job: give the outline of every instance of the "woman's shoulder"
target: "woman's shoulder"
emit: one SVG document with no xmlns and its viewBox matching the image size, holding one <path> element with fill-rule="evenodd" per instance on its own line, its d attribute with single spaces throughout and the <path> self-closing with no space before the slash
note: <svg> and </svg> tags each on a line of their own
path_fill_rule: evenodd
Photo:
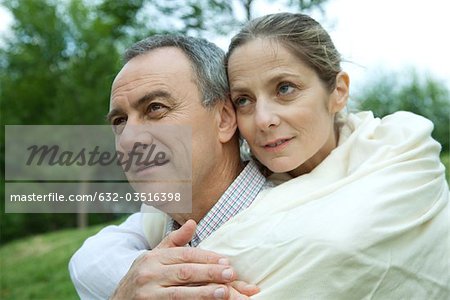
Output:
<svg viewBox="0 0 450 300">
<path fill-rule="evenodd" d="M 375 117 L 372 112 L 368 111 L 349 114 L 345 123 L 342 127 L 341 132 L 344 136 L 357 135 L 373 140 L 382 140 L 395 143 L 411 139 L 424 141 L 431 138 L 431 134 L 435 125 L 429 120 L 422 116 L 406 111 L 399 111 L 385 116 L 381 118 Z"/>
<path fill-rule="evenodd" d="M 343 157 L 347 167 L 347 175 L 357 170 L 361 170 L 361 166 L 368 166 L 373 164 L 377 166 L 384 166 L 391 165 L 394 161 L 399 162 L 414 161 L 418 160 L 423 161 L 428 160 L 436 162 L 432 165 L 440 169 L 439 162 L 440 164 L 439 155 L 441 148 L 440 144 L 432 138 L 433 123 L 425 118 L 409 112 L 401 111 L 380 118 L 374 117 L 371 112 L 362 112 L 348 115 L 346 122 L 342 127 L 340 131 L 339 146 L 332 154 L 336 157 Z"/>
<path fill-rule="evenodd" d="M 392 126 L 393 129 L 398 128 L 411 128 L 418 129 L 422 128 L 425 130 L 431 131 L 433 127 L 433 123 L 428 119 L 420 115 L 407 111 L 398 111 L 387 115 L 380 118 L 374 116 L 373 111 L 364 111 L 356 113 L 350 113 L 347 118 L 346 123 L 357 127 L 364 123 L 375 123 L 379 126 L 385 126 L 387 125 Z"/>
<path fill-rule="evenodd" d="M 385 116 L 380 120 L 385 123 L 394 123 L 403 126 L 407 128 L 415 128 L 420 127 L 432 130 L 433 124 L 430 120 L 420 115 L 411 112 L 405 111 L 398 111 L 396 112 Z"/>
</svg>

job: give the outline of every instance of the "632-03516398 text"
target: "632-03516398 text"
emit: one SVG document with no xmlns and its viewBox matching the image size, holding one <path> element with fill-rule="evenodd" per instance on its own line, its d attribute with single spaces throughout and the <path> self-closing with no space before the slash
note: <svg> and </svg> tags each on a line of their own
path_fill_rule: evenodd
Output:
<svg viewBox="0 0 450 300">
<path fill-rule="evenodd" d="M 112 192 L 96 192 L 92 194 L 72 194 L 66 195 L 58 193 L 36 194 L 37 193 L 27 194 L 11 194 L 9 198 L 10 202 L 68 202 L 66 201 L 75 202 L 73 201 L 82 202 L 93 202 L 97 201 L 104 202 L 117 202 L 125 200 L 129 202 L 131 201 L 135 202 L 139 201 L 146 202 L 177 202 L 181 201 L 181 193 L 125 193 L 121 194 Z"/>
</svg>

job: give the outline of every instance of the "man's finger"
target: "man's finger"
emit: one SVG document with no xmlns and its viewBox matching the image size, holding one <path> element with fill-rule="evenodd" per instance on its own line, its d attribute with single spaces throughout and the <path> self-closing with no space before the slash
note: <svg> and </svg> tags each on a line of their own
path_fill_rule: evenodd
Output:
<svg viewBox="0 0 450 300">
<path fill-rule="evenodd" d="M 184 247 L 174 247 L 176 248 L 161 249 L 150 251 L 145 254 L 151 256 L 157 256 L 160 263 L 164 265 L 180 264 L 185 263 L 210 264 L 229 265 L 229 261 L 223 256 L 211 251 L 198 248 Z"/>
<path fill-rule="evenodd" d="M 233 281 L 230 285 L 240 293 L 247 296 L 252 296 L 258 293 L 260 290 L 256 285 L 247 283 L 248 282 L 241 281 L 235 280 L 237 281 Z"/>
<path fill-rule="evenodd" d="M 240 293 L 235 289 L 231 286 L 229 286 L 229 292 L 230 294 L 228 300 L 246 300 L 250 299 L 249 297 L 245 295 Z"/>
<path fill-rule="evenodd" d="M 162 280 L 158 283 L 163 286 L 171 286 L 191 284 L 197 285 L 211 283 L 230 283 L 237 278 L 236 273 L 230 266 L 214 264 L 201 264 L 183 263 L 185 264 L 166 265 L 162 270 Z"/>
<path fill-rule="evenodd" d="M 224 285 L 212 284 L 200 286 L 174 286 L 159 290 L 157 294 L 151 294 L 156 299 L 184 299 L 188 300 L 209 299 L 213 300 L 220 299 L 229 299 L 230 295 L 228 287 Z"/>
<path fill-rule="evenodd" d="M 169 248 L 174 247 L 184 247 L 187 243 L 191 241 L 195 233 L 196 227 L 197 226 L 196 222 L 192 220 L 188 220 L 185 224 L 182 225 L 179 229 L 172 232 L 169 235 L 165 237 L 155 249 Z"/>
</svg>

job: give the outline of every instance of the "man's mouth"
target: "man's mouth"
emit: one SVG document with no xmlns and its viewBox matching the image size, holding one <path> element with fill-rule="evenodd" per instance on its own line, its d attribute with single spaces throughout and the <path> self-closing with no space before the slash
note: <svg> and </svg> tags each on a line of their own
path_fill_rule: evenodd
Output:
<svg viewBox="0 0 450 300">
<path fill-rule="evenodd" d="M 152 170 L 152 169 L 156 169 L 159 167 L 164 165 L 168 163 L 169 160 L 167 160 L 162 163 L 157 163 L 153 162 L 149 164 L 141 164 L 136 168 L 134 169 L 134 173 L 138 175 L 140 175 L 144 173 L 146 174 L 153 171 Z"/>
</svg>

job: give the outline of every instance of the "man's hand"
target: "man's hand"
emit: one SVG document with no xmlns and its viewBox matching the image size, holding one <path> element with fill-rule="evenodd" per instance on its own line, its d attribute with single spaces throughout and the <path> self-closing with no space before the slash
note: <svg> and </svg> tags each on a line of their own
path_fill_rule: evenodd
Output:
<svg viewBox="0 0 450 300">
<path fill-rule="evenodd" d="M 145 253 L 136 259 L 128 272 L 122 280 L 111 299 L 115 300 L 122 299 L 245 299 L 259 291 L 257 287 L 241 281 L 236 281 L 236 274 L 226 258 L 214 252 L 195 248 L 184 247 L 192 238 L 195 232 L 196 224 L 193 220 L 189 220 L 179 229 L 171 233 L 154 249 Z"/>
</svg>

